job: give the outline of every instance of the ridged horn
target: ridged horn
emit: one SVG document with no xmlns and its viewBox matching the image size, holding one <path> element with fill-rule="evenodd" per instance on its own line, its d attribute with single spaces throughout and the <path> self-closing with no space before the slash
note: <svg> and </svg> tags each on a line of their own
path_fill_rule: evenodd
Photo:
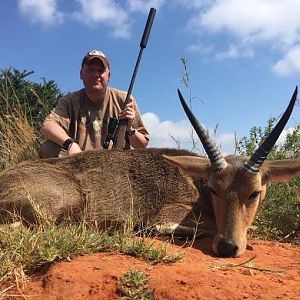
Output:
<svg viewBox="0 0 300 300">
<path fill-rule="evenodd" d="M 224 159 L 215 143 L 212 141 L 207 132 L 201 124 L 199 123 L 186 103 L 179 89 L 177 91 L 182 105 L 185 112 L 190 121 L 200 140 L 210 160 L 212 168 L 213 171 L 217 171 L 222 170 L 226 168 L 227 164 L 226 160 Z"/>
<path fill-rule="evenodd" d="M 248 162 L 243 167 L 248 171 L 253 173 L 257 173 L 270 152 L 278 139 L 285 126 L 288 121 L 294 107 L 297 97 L 298 87 L 296 87 L 289 104 L 284 113 L 276 125 L 273 129 L 268 136 L 251 157 Z"/>
</svg>

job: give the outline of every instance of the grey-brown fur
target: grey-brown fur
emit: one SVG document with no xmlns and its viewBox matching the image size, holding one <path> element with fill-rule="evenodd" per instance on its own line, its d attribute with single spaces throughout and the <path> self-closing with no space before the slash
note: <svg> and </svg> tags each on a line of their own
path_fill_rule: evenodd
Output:
<svg viewBox="0 0 300 300">
<path fill-rule="evenodd" d="M 124 151 L 112 150 L 88 151 L 64 158 L 43 160 L 22 163 L 0 173 L 0 225 L 15 222 L 14 216 L 16 212 L 26 224 L 34 224 L 38 221 L 36 211 L 37 206 L 44 215 L 60 222 L 67 216 L 75 221 L 85 218 L 89 222 L 95 222 L 102 227 L 121 226 L 130 220 L 133 227 L 141 224 L 154 225 L 161 233 L 173 233 L 184 236 L 195 235 L 195 230 L 215 235 L 211 246 L 215 254 L 227 257 L 240 255 L 246 250 L 247 233 L 265 197 L 267 184 L 271 182 L 288 180 L 300 174 L 300 159 L 266 160 L 257 174 L 250 172 L 243 167 L 248 158 L 237 156 L 225 156 L 226 168 L 215 171 L 208 159 L 183 150 L 161 149 L 145 149 Z"/>
<path fill-rule="evenodd" d="M 184 175 L 182 171 L 166 162 L 162 154 L 174 156 L 181 155 L 196 155 L 187 151 L 167 149 L 147 149 L 143 150 L 115 151 L 102 150 L 98 151 L 88 151 L 67 158 L 42 160 L 22 163 L 0 173 L 0 223 L 12 223 L 12 212 L 16 212 L 29 224 L 35 224 L 36 218 L 29 197 L 40 206 L 42 211 L 60 221 L 67 215 L 76 220 L 80 219 L 85 208 L 85 217 L 90 221 L 94 221 L 105 226 L 125 223 L 132 212 L 134 217 L 134 225 L 151 222 L 153 224 L 168 222 L 195 226 L 194 221 L 199 218 L 200 208 L 199 195 L 200 185 L 196 188 L 191 177 Z"/>
</svg>

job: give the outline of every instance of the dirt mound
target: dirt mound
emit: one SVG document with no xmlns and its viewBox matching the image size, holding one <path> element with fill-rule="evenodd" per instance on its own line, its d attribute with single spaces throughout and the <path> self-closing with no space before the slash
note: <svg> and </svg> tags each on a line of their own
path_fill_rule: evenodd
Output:
<svg viewBox="0 0 300 300">
<path fill-rule="evenodd" d="M 102 253 L 76 258 L 68 262 L 63 262 L 53 265 L 45 273 L 34 278 L 21 292 L 29 299 L 119 299 L 117 293 L 118 279 L 130 269 L 144 271 L 149 277 L 149 286 L 154 292 L 155 298 L 163 300 L 170 299 L 284 299 L 299 299 L 300 291 L 300 247 L 287 244 L 257 241 L 251 241 L 249 246 L 254 248 L 247 251 L 242 257 L 233 259 L 214 258 L 210 250 L 211 239 L 204 239 L 196 242 L 192 248 L 183 248 L 179 246 L 170 245 L 169 251 L 184 252 L 184 258 L 179 262 L 171 265 L 161 264 L 152 266 L 145 262 L 138 259 L 117 253 Z M 243 263 L 252 260 L 247 265 Z"/>
</svg>

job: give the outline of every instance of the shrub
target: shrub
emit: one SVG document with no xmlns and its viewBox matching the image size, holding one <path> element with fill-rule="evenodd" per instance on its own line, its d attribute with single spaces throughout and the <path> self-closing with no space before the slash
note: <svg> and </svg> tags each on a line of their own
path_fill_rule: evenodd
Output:
<svg viewBox="0 0 300 300">
<path fill-rule="evenodd" d="M 61 94 L 55 82 L 43 80 L 41 84 L 32 82 L 25 79 L 34 72 L 25 71 L 21 72 L 15 69 L 5 69 L 0 72 L 0 150 L 1 154 L 0 163 L 0 171 L 23 160 L 32 159 L 37 157 L 37 147 L 41 139 L 39 132 L 40 127 L 45 117 L 55 105 L 57 97 Z"/>
<path fill-rule="evenodd" d="M 252 234 L 261 238 L 273 239 L 287 241 L 299 242 L 300 232 L 300 176 L 286 183 L 272 183 L 268 188 L 268 192 L 262 208 L 257 217 L 254 225 L 256 229 Z M 275 145 L 269 155 L 267 159 L 274 159 L 297 158 L 300 156 L 300 125 L 298 125 L 288 133 L 283 143 Z M 243 137 L 238 144 L 237 150 L 238 154 L 251 156 L 257 148 L 267 136 L 273 128 L 276 122 L 276 118 L 270 118 L 265 128 L 253 126 L 248 137 Z"/>
</svg>

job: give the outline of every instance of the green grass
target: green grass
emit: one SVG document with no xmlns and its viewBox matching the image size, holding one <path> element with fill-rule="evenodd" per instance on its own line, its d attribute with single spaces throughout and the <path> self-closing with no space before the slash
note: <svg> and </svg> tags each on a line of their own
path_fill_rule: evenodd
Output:
<svg viewBox="0 0 300 300">
<path fill-rule="evenodd" d="M 7 229 L 0 232 L 0 284 L 3 283 L 24 279 L 38 270 L 55 262 L 59 261 L 68 260 L 69 258 L 99 252 L 116 251 L 145 260 L 151 264 L 175 262 L 181 259 L 182 254 L 169 254 L 166 249 L 166 245 L 154 245 L 150 243 L 144 238 L 118 232 L 114 232 L 110 234 L 106 231 L 100 231 L 95 228 L 89 228 L 83 223 L 77 225 L 65 223 L 60 225 L 53 225 L 49 224 L 30 229 L 23 227 L 17 230 L 13 230 Z"/>
<path fill-rule="evenodd" d="M 120 251 L 125 254 L 136 257 L 141 258 L 147 261 L 152 265 L 160 263 L 173 263 L 179 261 L 183 257 L 182 253 L 169 254 L 167 250 L 167 244 L 165 243 L 159 247 L 152 242 L 146 241 L 144 237 L 137 238 L 131 239 L 129 243 L 125 235 L 125 240 L 122 239 L 123 236 L 121 236 Z"/>
<path fill-rule="evenodd" d="M 118 293 L 121 297 L 122 300 L 153 300 L 155 299 L 153 293 L 153 292 L 148 286 L 148 279 L 147 275 L 142 272 L 138 270 L 129 270 L 119 279 Z"/>
</svg>

